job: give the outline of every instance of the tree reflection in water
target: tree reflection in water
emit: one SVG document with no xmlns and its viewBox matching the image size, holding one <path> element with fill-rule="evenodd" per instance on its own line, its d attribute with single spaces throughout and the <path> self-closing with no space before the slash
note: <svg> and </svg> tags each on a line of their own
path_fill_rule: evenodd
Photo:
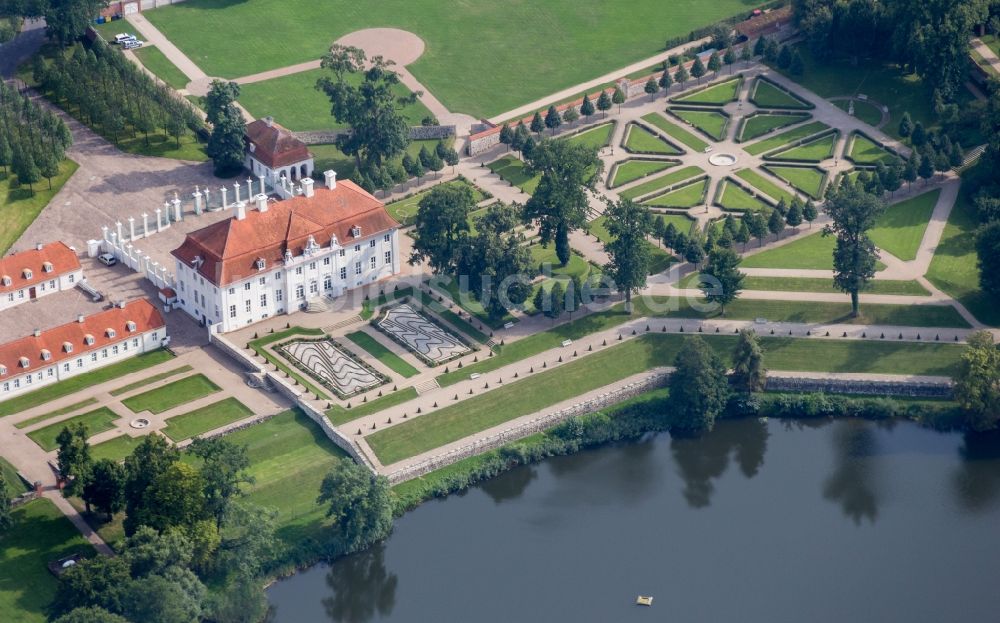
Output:
<svg viewBox="0 0 1000 623">
<path fill-rule="evenodd" d="M 387 571 L 384 562 L 384 544 L 377 544 L 365 552 L 338 560 L 336 564 L 330 567 L 325 581 L 334 595 L 323 599 L 323 605 L 330 621 L 337 622 L 363 623 L 372 620 L 377 612 L 382 617 L 390 615 L 395 605 L 395 596 L 398 580 L 396 575 Z"/>
<path fill-rule="evenodd" d="M 824 498 L 839 503 L 845 515 L 858 524 L 865 518 L 874 523 L 878 515 L 877 474 L 875 470 L 876 462 L 873 457 L 878 453 L 878 443 L 872 422 L 841 420 L 834 423 L 831 433 L 831 440 L 834 452 L 834 470 L 824 483 L 823 492 Z"/>
<path fill-rule="evenodd" d="M 962 461 L 952 478 L 955 495 L 962 508 L 974 513 L 987 510 L 996 503 L 1000 487 L 1000 431 L 993 431 L 985 433 L 964 433 L 962 446 L 958 449 Z"/>
<path fill-rule="evenodd" d="M 530 465 L 518 467 L 500 477 L 491 478 L 481 483 L 480 487 L 496 504 L 520 497 L 529 484 L 537 477 L 537 471 L 535 467 Z"/>
<path fill-rule="evenodd" d="M 755 476 L 763 465 L 769 434 L 765 421 L 750 418 L 726 423 L 712 432 L 697 438 L 672 438 L 670 447 L 680 475 L 685 484 L 683 494 L 691 508 L 701 508 L 709 506 L 714 489 L 712 480 L 721 477 L 728 467 L 731 454 L 735 454 L 735 459 L 744 475 L 748 478 Z"/>
</svg>

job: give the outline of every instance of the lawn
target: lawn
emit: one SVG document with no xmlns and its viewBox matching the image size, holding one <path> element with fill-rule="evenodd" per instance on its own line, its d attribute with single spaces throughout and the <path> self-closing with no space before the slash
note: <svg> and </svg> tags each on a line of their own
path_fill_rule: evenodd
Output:
<svg viewBox="0 0 1000 623">
<path fill-rule="evenodd" d="M 667 169 L 677 165 L 678 162 L 641 160 L 630 159 L 621 162 L 615 167 L 614 174 L 610 187 L 615 188 L 639 179 Z"/>
<path fill-rule="evenodd" d="M 455 179 L 438 185 L 432 188 L 390 203 L 385 206 L 388 213 L 405 227 L 413 224 L 417 213 L 420 201 L 427 196 L 436 188 L 440 186 L 467 186 L 472 192 L 474 201 L 477 203 L 486 198 L 482 191 L 477 187 L 464 179 Z"/>
<path fill-rule="evenodd" d="M 692 125 L 711 137 L 716 140 L 722 140 L 725 136 L 729 121 L 729 117 L 717 111 L 689 110 L 685 109 L 672 108 L 671 112 L 681 119 Z"/>
<path fill-rule="evenodd" d="M 866 101 L 860 100 L 854 100 L 854 116 L 863 122 L 873 127 L 877 127 L 881 121 L 882 112 L 878 107 Z M 851 100 L 836 100 L 834 104 L 846 112 L 849 110 Z"/>
<path fill-rule="evenodd" d="M 168 350 L 158 349 L 158 350 L 142 354 L 122 362 L 110 365 L 91 372 L 72 377 L 58 383 L 0 403 L 0 417 L 17 413 L 79 391 L 159 364 L 174 357 Z"/>
<path fill-rule="evenodd" d="M 162 432 L 174 442 L 182 441 L 249 417 L 253 415 L 253 410 L 245 405 L 235 398 L 231 397 L 167 419 L 167 426 Z"/>
<path fill-rule="evenodd" d="M 258 82 L 241 85 L 238 101 L 257 119 L 272 115 L 278 123 L 292 131 L 310 131 L 340 129 L 346 127 L 332 118 L 330 101 L 326 94 L 314 88 L 319 78 L 326 76 L 333 77 L 332 71 L 315 69 Z M 405 107 L 400 111 L 410 126 L 420 126 L 423 118 L 433 115 L 419 99 L 413 104 Z M 395 95 L 405 97 L 412 92 L 404 85 L 398 82 L 393 89 Z M 360 84 L 362 80 L 361 74 L 348 75 L 347 83 Z"/>
<path fill-rule="evenodd" d="M 668 268 L 674 259 L 669 253 L 657 245 L 647 241 L 646 243 L 650 249 L 650 264 L 648 270 L 648 275 L 653 275 L 662 272 Z M 602 216 L 590 222 L 588 226 L 590 233 L 598 238 L 602 243 L 610 240 L 610 234 L 605 226 L 605 217 Z"/>
<path fill-rule="evenodd" d="M 753 155 L 759 155 L 774 150 L 787 144 L 792 143 L 804 138 L 815 135 L 830 129 L 830 126 L 818 121 L 815 121 L 807 124 L 770 137 L 742 148 L 747 152 Z"/>
<path fill-rule="evenodd" d="M 698 152 L 702 152 L 710 145 L 700 138 L 677 125 L 669 121 L 662 115 L 658 113 L 650 113 L 642 117 L 643 120 L 658 128 L 669 136 L 690 148 Z"/>
<path fill-rule="evenodd" d="M 654 218 L 663 220 L 665 226 L 672 223 L 678 231 L 688 234 L 696 221 L 684 214 L 657 214 Z"/>
<path fill-rule="evenodd" d="M 552 370 L 535 374 L 493 390 L 370 435 L 366 439 L 382 463 L 388 465 L 522 416 L 538 412 L 556 404 L 658 366 L 672 365 L 677 352 L 686 337 L 678 334 L 658 334 L 652 333 L 571 362 Z M 854 341 L 828 341 L 765 337 L 761 339 L 765 354 L 765 365 L 770 369 L 849 372 L 883 372 L 921 374 L 947 374 L 955 369 L 962 347 L 948 344 L 902 344 Z M 726 358 L 737 341 L 734 336 L 705 336 L 707 342 Z"/>
<path fill-rule="evenodd" d="M 698 104 L 722 106 L 737 99 L 738 92 L 743 80 L 742 76 L 738 76 L 715 85 L 703 88 L 692 93 L 671 99 L 673 102 L 688 104 Z"/>
<path fill-rule="evenodd" d="M 314 385 L 295 369 L 289 366 L 285 360 L 277 356 L 265 347 L 270 344 L 295 335 L 307 335 L 311 336 L 326 335 L 320 328 L 305 328 L 294 326 L 287 329 L 252 340 L 248 344 L 255 354 L 264 358 L 272 365 L 302 385 L 308 392 L 323 398 L 329 398 L 328 394 Z M 371 312 L 367 304 L 360 315 L 364 319 L 371 318 Z"/>
<path fill-rule="evenodd" d="M 815 199 L 819 199 L 822 195 L 826 173 L 818 168 L 770 165 L 765 165 L 765 169 L 794 187 Z"/>
<path fill-rule="evenodd" d="M 623 144 L 624 148 L 628 151 L 633 153 L 654 154 L 675 155 L 683 152 L 661 137 L 650 132 L 641 126 L 634 124 L 630 124 Z"/>
<path fill-rule="evenodd" d="M 632 187 L 619 193 L 620 198 L 634 199 L 696 176 L 705 172 L 697 166 L 688 166 L 650 180 Z"/>
<path fill-rule="evenodd" d="M 764 194 L 770 197 L 776 202 L 783 198 L 788 204 L 794 198 L 794 194 L 785 190 L 772 182 L 756 170 L 752 169 L 744 169 L 736 172 L 736 175 Z"/>
<path fill-rule="evenodd" d="M 355 172 L 355 159 L 344 154 L 334 144 L 318 144 L 309 146 L 309 150 L 313 153 L 315 160 L 315 171 L 322 171 L 332 169 L 336 171 L 339 179 L 352 179 Z M 423 146 L 434 150 L 439 140 L 411 140 L 405 151 L 415 158 Z M 439 175 L 435 173 L 427 173 L 422 179 Z M 401 155 L 395 162 L 399 164 L 402 159 Z M 449 138 L 446 143 L 452 142 Z"/>
<path fill-rule="evenodd" d="M 890 205 L 879 219 L 869 235 L 878 247 L 900 259 L 906 261 L 914 260 L 939 196 L 940 188 L 900 202 Z"/>
<path fill-rule="evenodd" d="M 772 107 L 777 108 L 786 108 L 807 109 L 812 107 L 809 103 L 769 81 L 759 78 L 755 82 L 753 89 L 750 95 L 750 101 L 759 107 L 764 108 Z"/>
<path fill-rule="evenodd" d="M 643 202 L 643 205 L 659 207 L 674 208 L 690 208 L 695 206 L 704 204 L 705 195 L 708 185 L 708 179 L 704 179 L 681 187 L 663 195 L 659 195 L 647 201 Z"/>
<path fill-rule="evenodd" d="M 335 404 L 325 413 L 334 426 L 340 426 L 363 416 L 380 411 L 416 398 L 418 395 L 415 388 L 408 387 L 387 394 L 367 402 L 363 402 L 353 406 L 349 409 Z"/>
<path fill-rule="evenodd" d="M 799 292 L 821 293 L 825 294 L 842 292 L 834 287 L 832 279 L 803 278 L 789 277 L 769 277 L 749 276 L 744 279 L 744 290 L 751 290 Z M 871 283 L 871 288 L 865 293 L 895 295 L 924 296 L 929 294 L 927 290 L 916 281 L 876 280 Z"/>
<path fill-rule="evenodd" d="M 879 161 L 885 162 L 887 164 L 899 158 L 894 154 L 885 149 L 864 135 L 859 133 L 854 133 L 852 136 L 853 140 L 849 152 L 849 156 L 852 161 L 859 164 L 874 164 Z"/>
<path fill-rule="evenodd" d="M 605 123 L 575 134 L 564 136 L 557 140 L 565 140 L 571 144 L 589 147 L 594 149 L 598 149 L 607 145 L 614 129 L 614 123 Z"/>
<path fill-rule="evenodd" d="M 975 233 L 979 223 L 967 186 L 963 185 L 935 252 L 926 276 L 931 283 L 959 301 L 979 320 L 992 326 L 1000 326 L 1000 306 L 980 289 L 975 244 Z"/>
<path fill-rule="evenodd" d="M 13 526 L 0 536 L 0 586 L 0 611 L 4 612 L 3 619 L 12 623 L 43 623 L 48 620 L 45 612 L 55 596 L 58 580 L 46 569 L 48 563 L 72 554 L 93 555 L 93 548 L 66 517 L 48 500 L 43 498 L 28 503 L 12 512 Z"/>
<path fill-rule="evenodd" d="M 189 78 L 178 68 L 156 47 L 143 47 L 132 50 L 144 67 L 154 74 L 175 90 L 181 90 L 186 88 Z"/>
<path fill-rule="evenodd" d="M 135 413 L 149 411 L 154 414 L 162 413 L 176 407 L 193 401 L 221 390 L 218 386 L 202 374 L 196 374 L 178 380 L 156 389 L 151 390 L 123 400 L 122 404 Z"/>
<path fill-rule="evenodd" d="M 767 208 L 768 204 L 756 197 L 752 195 L 739 185 L 727 180 L 723 180 L 724 187 L 717 203 L 721 207 L 728 210 L 741 211 L 758 211 Z"/>
<path fill-rule="evenodd" d="M 537 187 L 541 179 L 541 174 L 529 175 L 526 171 L 526 164 L 521 160 L 512 155 L 506 155 L 488 164 L 488 167 L 492 173 L 497 174 L 500 178 L 528 194 L 532 194 Z"/>
<path fill-rule="evenodd" d="M 346 334 L 347 338 L 376 359 L 383 365 L 405 378 L 409 378 L 419 373 L 417 369 L 379 342 L 373 337 L 363 331 L 356 331 Z"/>
<path fill-rule="evenodd" d="M 531 254 L 532 264 L 541 271 L 542 265 L 547 265 L 549 275 L 555 277 L 579 278 L 584 279 L 589 275 L 593 267 L 587 260 L 575 253 L 570 253 L 570 258 L 565 266 L 561 265 L 557 256 L 554 244 L 550 243 L 546 248 L 539 244 L 534 244 L 528 247 Z"/>
<path fill-rule="evenodd" d="M 8 497 L 15 497 L 26 491 L 26 485 L 18 475 L 17 469 L 9 462 L 0 456 L 0 474 L 2 474 L 6 485 Z"/>
<path fill-rule="evenodd" d="M 247 501 L 262 506 L 278 510 L 277 525 L 279 538 L 287 545 L 294 546 L 307 536 L 315 536 L 324 519 L 325 509 L 316 502 L 322 480 L 336 460 L 347 456 L 323 434 L 319 427 L 300 411 L 291 409 L 264 422 L 227 435 L 226 439 L 237 445 L 246 445 L 251 465 L 248 471 L 256 480 L 248 489 Z"/>
<path fill-rule="evenodd" d="M 664 39 L 680 36 L 724 18 L 745 13 L 757 4 L 746 0 L 722 0 L 708 4 L 694 0 L 674 0 L 667 21 L 660 0 L 638 0 L 629 4 L 627 12 L 614 3 L 582 3 L 565 0 L 505 4 L 500 11 L 492 0 L 469 0 L 458 5 L 430 0 L 369 3 L 333 0 L 319 4 L 305 0 L 263 1 L 233 3 L 228 0 L 190 0 L 147 13 L 146 17 L 209 75 L 229 79 L 321 58 L 334 40 L 359 29 L 390 26 L 413 32 L 425 42 L 424 53 L 408 68 L 425 87 L 453 111 L 487 118 L 662 52 Z M 525 67 L 525 52 L 531 53 L 530 72 Z M 219 36 L 239 29 L 238 37 Z"/>
<path fill-rule="evenodd" d="M 0 171 L 0 221 L 3 225 L 0 229 L 0 256 L 5 255 L 7 251 L 35 219 L 77 169 L 78 165 L 73 160 L 65 159 L 59 164 L 59 174 L 52 179 L 52 189 L 48 189 L 48 182 L 44 180 L 33 185 L 34 194 L 28 186 L 14 186 L 15 177 L 12 173 Z"/>
<path fill-rule="evenodd" d="M 809 114 L 773 114 L 759 113 L 745 118 L 737 139 L 742 142 L 749 141 L 764 135 L 774 130 L 807 120 L 811 117 Z"/>
<path fill-rule="evenodd" d="M 134 390 L 180 374 L 188 372 L 194 369 L 189 365 L 185 365 L 177 368 L 154 375 L 115 389 L 108 392 L 112 396 L 119 396 Z"/>
<path fill-rule="evenodd" d="M 97 403 L 97 398 L 92 397 L 53 411 L 36 416 L 26 420 L 21 421 L 15 424 L 15 428 L 20 429 L 26 428 L 45 420 L 68 414 L 91 405 Z"/>
<path fill-rule="evenodd" d="M 54 450 L 59 446 L 56 439 L 62 430 L 71 425 L 82 424 L 86 426 L 87 436 L 89 437 L 114 428 L 113 422 L 120 418 L 109 407 L 101 407 L 92 411 L 44 427 L 28 433 L 27 436 L 47 452 Z"/>
<path fill-rule="evenodd" d="M 134 449 L 142 441 L 142 436 L 138 437 L 132 437 L 128 435 L 122 435 L 103 442 L 91 446 L 91 456 L 94 460 L 98 460 L 106 458 L 116 461 L 121 461 L 131 454 Z"/>
<path fill-rule="evenodd" d="M 817 233 L 809 235 L 779 247 L 743 258 L 741 266 L 745 268 L 781 268 L 800 269 L 833 270 L 832 254 L 835 247 L 835 237 L 831 236 L 824 237 L 818 229 Z M 877 270 L 885 269 L 884 264 L 877 262 Z"/>
<path fill-rule="evenodd" d="M 837 133 L 830 133 L 794 147 L 771 154 L 767 157 L 776 159 L 803 161 L 810 162 L 818 162 L 832 157 L 834 148 L 836 144 L 838 137 Z"/>
</svg>

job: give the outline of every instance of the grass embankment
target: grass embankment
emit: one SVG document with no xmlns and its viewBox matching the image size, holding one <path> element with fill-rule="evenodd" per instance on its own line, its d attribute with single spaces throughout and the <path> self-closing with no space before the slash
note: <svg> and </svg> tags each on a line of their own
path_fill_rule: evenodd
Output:
<svg viewBox="0 0 1000 623">
<path fill-rule="evenodd" d="M 158 77 L 175 90 L 181 90 L 186 88 L 189 78 L 156 47 L 143 47 L 133 50 L 136 56 L 145 68 Z"/>
<path fill-rule="evenodd" d="M 73 377 L 58 383 L 0 403 L 0 417 L 20 412 L 99 384 L 163 363 L 174 356 L 168 351 L 160 349 L 139 355 L 128 360 Z"/>
<path fill-rule="evenodd" d="M 721 141 L 725 136 L 730 118 L 720 112 L 709 110 L 692 110 L 675 108 L 670 111 L 681 119 L 695 127 L 705 134 L 717 141 Z"/>
<path fill-rule="evenodd" d="M 844 294 L 834 287 L 832 279 L 747 276 L 744 281 L 744 290 L 751 290 L 802 292 Z M 872 287 L 864 292 L 871 294 L 925 296 L 930 293 L 917 281 L 877 280 L 870 283 Z"/>
<path fill-rule="evenodd" d="M 0 230 L 0 255 L 4 255 L 7 251 L 35 219 L 77 169 L 79 165 L 72 160 L 66 159 L 59 164 L 59 174 L 52 178 L 51 190 L 47 180 L 34 184 L 34 192 L 26 185 L 15 185 L 16 176 L 7 168 L 7 172 L 0 171 L 0 223 L 4 223 Z"/>
<path fill-rule="evenodd" d="M 738 211 L 759 211 L 768 208 L 768 204 L 747 191 L 741 186 L 728 180 L 723 180 L 724 187 L 717 203 L 721 207 L 727 210 Z"/>
<path fill-rule="evenodd" d="M 753 89 L 750 95 L 750 101 L 760 108 L 804 109 L 811 108 L 810 104 L 799 98 L 793 94 L 764 79 L 758 78 L 755 82 Z"/>
<path fill-rule="evenodd" d="M 709 181 L 708 179 L 703 179 L 676 189 L 643 202 L 643 205 L 668 208 L 680 208 L 687 209 L 695 206 L 704 204 Z"/>
<path fill-rule="evenodd" d="M 135 413 L 149 411 L 154 414 L 159 414 L 186 403 L 191 402 L 219 391 L 219 387 L 205 376 L 201 374 L 196 374 L 173 382 L 159 388 L 142 393 L 124 400 L 121 403 Z"/>
<path fill-rule="evenodd" d="M 901 260 L 907 261 L 914 260 L 940 194 L 940 188 L 897 203 L 890 205 L 877 221 L 869 235 L 876 245 Z"/>
<path fill-rule="evenodd" d="M 716 106 L 722 106 L 737 99 L 739 88 L 742 84 L 743 80 L 742 76 L 738 76 L 720 83 L 698 90 L 688 95 L 684 95 L 671 99 L 677 103 L 690 104 L 698 104 Z"/>
<path fill-rule="evenodd" d="M 370 435 L 366 439 L 382 463 L 388 465 L 525 415 L 532 414 L 556 404 L 656 367 L 671 365 L 686 335 L 652 333 L 547 371 L 536 374 L 464 401 Z M 903 374 L 950 374 L 956 367 L 962 347 L 949 344 L 901 344 L 888 342 L 834 341 L 764 337 L 765 363 L 770 370 L 795 370 L 825 372 L 879 372 Z M 726 359 L 736 342 L 736 336 L 705 336 L 706 341 Z"/>
</svg>

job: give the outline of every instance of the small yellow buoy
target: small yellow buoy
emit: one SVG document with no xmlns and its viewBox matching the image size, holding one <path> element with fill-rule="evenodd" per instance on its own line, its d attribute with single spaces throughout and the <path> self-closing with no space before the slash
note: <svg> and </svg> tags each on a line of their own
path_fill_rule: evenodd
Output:
<svg viewBox="0 0 1000 623">
<path fill-rule="evenodd" d="M 636 604 L 638 605 L 651 606 L 653 603 L 653 596 L 643 596 L 641 595 L 637 597 Z"/>
</svg>

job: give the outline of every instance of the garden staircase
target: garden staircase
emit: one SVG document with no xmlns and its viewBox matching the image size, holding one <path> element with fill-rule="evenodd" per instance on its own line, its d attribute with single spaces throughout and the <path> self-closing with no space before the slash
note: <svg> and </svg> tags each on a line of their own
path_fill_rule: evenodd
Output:
<svg viewBox="0 0 1000 623">
<path fill-rule="evenodd" d="M 416 390 L 419 396 L 429 391 L 431 391 L 440 387 L 435 377 L 423 382 L 415 386 L 415 390 Z"/>
</svg>

